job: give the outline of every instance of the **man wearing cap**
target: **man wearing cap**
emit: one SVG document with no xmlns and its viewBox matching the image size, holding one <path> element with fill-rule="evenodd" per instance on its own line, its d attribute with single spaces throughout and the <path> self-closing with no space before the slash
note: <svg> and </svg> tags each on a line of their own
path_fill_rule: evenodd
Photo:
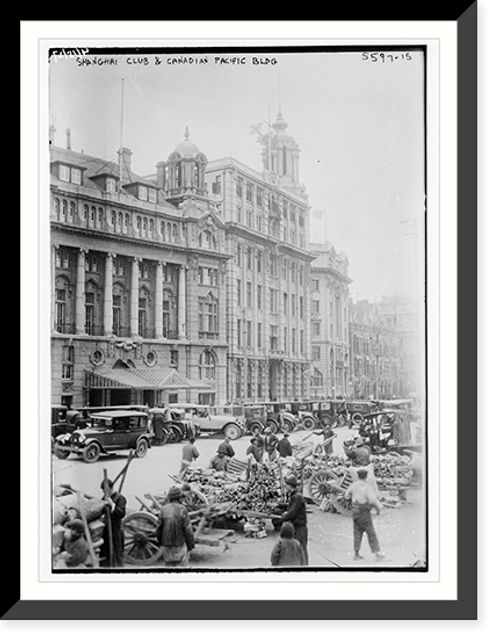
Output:
<svg viewBox="0 0 500 643">
<path fill-rule="evenodd" d="M 288 521 L 293 524 L 295 531 L 295 537 L 301 544 L 304 552 L 305 560 L 305 565 L 308 565 L 308 553 L 307 549 L 308 541 L 308 533 L 306 503 L 304 497 L 298 488 L 298 482 L 296 477 L 292 475 L 284 479 L 286 487 L 289 496 L 289 500 L 287 509 L 281 516 L 281 523 Z"/>
<path fill-rule="evenodd" d="M 265 429 L 264 438 L 264 449 L 266 454 L 269 461 L 273 461 L 278 457 L 277 447 L 279 440 L 276 435 L 270 427 Z"/>
<path fill-rule="evenodd" d="M 189 516 L 188 511 L 181 501 L 183 495 L 181 489 L 177 487 L 172 487 L 169 491 L 167 497 L 167 501 L 163 506 L 158 516 L 157 539 L 161 547 L 162 557 L 166 566 L 187 566 L 189 561 L 189 552 L 193 550 L 195 545 L 193 528 Z"/>
<path fill-rule="evenodd" d="M 289 457 L 293 455 L 292 446 L 289 439 L 289 433 L 285 432 L 282 437 L 279 441 L 277 447 L 278 452 L 280 457 L 283 458 Z"/>
<path fill-rule="evenodd" d="M 82 567 L 87 559 L 89 554 L 88 546 L 84 538 L 84 525 L 82 519 L 71 519 L 65 525 L 64 542 L 63 549 L 56 559 L 58 566 L 74 568 L 75 567 Z"/>
</svg>

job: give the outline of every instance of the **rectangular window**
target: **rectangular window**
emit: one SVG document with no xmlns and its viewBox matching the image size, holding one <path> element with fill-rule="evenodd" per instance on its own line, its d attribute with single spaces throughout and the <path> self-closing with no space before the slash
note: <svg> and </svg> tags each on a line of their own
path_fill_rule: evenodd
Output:
<svg viewBox="0 0 500 643">
<path fill-rule="evenodd" d="M 294 294 L 292 294 L 291 299 L 291 311 L 292 317 L 296 317 L 296 295 Z"/>
<path fill-rule="evenodd" d="M 71 178 L 70 170 L 69 166 L 64 165 L 60 165 L 59 168 L 59 176 L 60 180 L 68 182 L 70 182 L 70 176 Z"/>
<path fill-rule="evenodd" d="M 85 330 L 87 334 L 93 334 L 94 330 L 95 311 L 94 304 L 95 302 L 94 293 L 85 292 Z"/>
<path fill-rule="evenodd" d="M 277 307 L 277 290 L 273 288 L 270 288 L 270 309 L 271 313 L 276 313 L 278 312 Z"/>
<path fill-rule="evenodd" d="M 320 310 L 320 301 L 318 300 L 313 300 L 312 303 L 312 312 L 318 314 L 319 314 Z"/>
<path fill-rule="evenodd" d="M 243 180 L 239 177 L 237 177 L 236 182 L 236 193 L 238 197 L 242 197 L 243 193 Z"/>
<path fill-rule="evenodd" d="M 262 310 L 262 287 L 263 286 L 259 285 L 257 287 L 257 308 L 258 310 Z"/>
<path fill-rule="evenodd" d="M 247 183 L 246 186 L 246 200 L 250 202 L 253 200 L 253 191 L 254 187 L 252 183 Z"/>
<path fill-rule="evenodd" d="M 312 349 L 312 359 L 316 361 L 320 360 L 321 358 L 321 347 L 319 346 L 313 346 Z"/>
<path fill-rule="evenodd" d="M 212 184 L 212 192 L 215 194 L 220 194 L 222 190 L 221 187 L 221 175 L 216 175 L 215 180 Z"/>
<path fill-rule="evenodd" d="M 80 185 L 82 182 L 82 173 L 80 169 L 76 168 L 71 168 L 71 182 L 75 184 Z"/>
<path fill-rule="evenodd" d="M 315 279 L 312 279 L 312 290 L 316 292 L 319 292 L 320 288 L 319 287 L 319 280 Z"/>
<path fill-rule="evenodd" d="M 251 282 L 247 282 L 247 302 L 246 304 L 248 308 L 251 308 L 252 304 L 252 284 Z"/>
<path fill-rule="evenodd" d="M 240 306 L 242 305 L 242 285 L 241 280 L 237 280 L 237 305 Z"/>
<path fill-rule="evenodd" d="M 247 321 L 247 331 L 246 344 L 247 348 L 251 348 L 252 346 L 252 323 L 251 321 Z"/>
<path fill-rule="evenodd" d="M 270 347 L 271 351 L 277 351 L 278 349 L 278 327 L 275 325 L 271 325 L 270 328 Z"/>
<path fill-rule="evenodd" d="M 141 185 L 139 185 L 138 188 L 138 198 L 141 200 L 147 201 L 148 199 L 148 191 L 146 187 Z"/>
<path fill-rule="evenodd" d="M 311 326 L 312 326 L 312 332 L 314 337 L 319 337 L 321 329 L 320 322 L 313 322 Z"/>
<path fill-rule="evenodd" d="M 263 192 L 262 188 L 257 187 L 256 198 L 256 200 L 257 206 L 261 207 L 263 203 Z"/>
<path fill-rule="evenodd" d="M 240 348 L 242 347 L 242 326 L 241 328 L 242 320 L 238 318 L 237 323 L 237 347 Z"/>
<path fill-rule="evenodd" d="M 257 349 L 260 350 L 262 349 L 262 324 L 263 323 L 259 322 L 257 324 Z"/>
</svg>

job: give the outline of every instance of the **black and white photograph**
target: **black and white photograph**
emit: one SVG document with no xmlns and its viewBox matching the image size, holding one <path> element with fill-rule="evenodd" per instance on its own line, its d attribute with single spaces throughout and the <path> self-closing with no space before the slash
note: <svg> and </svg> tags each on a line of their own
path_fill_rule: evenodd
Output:
<svg viewBox="0 0 500 643">
<path fill-rule="evenodd" d="M 406 42 L 279 46 L 160 46 L 134 42 L 97 46 L 90 40 L 87 46 L 47 47 L 48 73 L 44 158 L 47 188 L 41 252 L 45 292 L 41 330 L 48 364 L 43 386 L 49 400 L 42 451 L 50 482 L 42 507 L 50 543 L 41 550 L 51 578 L 146 578 L 156 575 L 263 573 L 283 578 L 313 572 L 319 580 L 324 573 L 412 574 L 415 579 L 429 574 L 429 539 L 433 529 L 429 507 L 428 463 L 437 457 L 435 414 L 430 414 L 430 286 L 436 280 L 429 242 L 433 193 L 428 82 L 432 73 L 426 44 Z"/>
</svg>

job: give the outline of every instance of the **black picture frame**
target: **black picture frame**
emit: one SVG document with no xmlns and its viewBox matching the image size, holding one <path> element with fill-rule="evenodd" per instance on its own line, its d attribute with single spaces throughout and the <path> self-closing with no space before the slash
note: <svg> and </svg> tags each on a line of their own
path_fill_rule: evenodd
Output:
<svg viewBox="0 0 500 643">
<path fill-rule="evenodd" d="M 8 545 L 10 560 L 4 562 L 6 575 L 0 610 L 3 620 L 59 620 L 96 620 L 226 620 L 248 620 L 250 614 L 258 614 L 260 620 L 392 620 L 397 613 L 397 620 L 477 620 L 477 614 L 477 354 L 476 296 L 477 292 L 477 152 L 477 2 L 471 2 L 457 15 L 436 18 L 457 21 L 458 105 L 458 221 L 458 309 L 457 313 L 458 347 L 457 409 L 458 425 L 458 543 L 458 595 L 456 600 L 426 601 L 422 600 L 382 601 L 279 600 L 270 602 L 257 600 L 219 601 L 169 601 L 167 610 L 164 601 L 97 601 L 93 600 L 77 601 L 34 601 L 21 599 L 20 566 L 22 555 L 19 537 L 11 535 L 16 523 L 12 520 Z M 13 499 L 12 481 L 17 481 L 10 471 L 4 469 L 4 488 L 9 488 Z M 18 473 L 22 474 L 20 463 Z M 457 12 L 456 6 L 450 10 Z"/>
</svg>

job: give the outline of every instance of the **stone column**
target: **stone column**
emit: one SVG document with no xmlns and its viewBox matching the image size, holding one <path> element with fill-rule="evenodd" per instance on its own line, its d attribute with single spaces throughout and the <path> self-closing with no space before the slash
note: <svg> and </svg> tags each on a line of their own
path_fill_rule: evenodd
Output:
<svg viewBox="0 0 500 643">
<path fill-rule="evenodd" d="M 131 285 L 130 296 L 130 318 L 131 338 L 138 338 L 138 322 L 139 276 L 139 259 L 135 256 L 132 261 Z"/>
<path fill-rule="evenodd" d="M 186 271 L 185 266 L 181 265 L 179 268 L 178 293 L 178 319 L 179 339 L 186 339 Z"/>
<path fill-rule="evenodd" d="M 113 331 L 113 259 L 116 256 L 109 252 L 106 257 L 104 291 L 104 332 L 105 336 L 111 336 Z"/>
<path fill-rule="evenodd" d="M 76 288 L 76 309 L 75 313 L 76 329 L 76 334 L 81 335 L 85 333 L 85 257 L 86 253 L 85 249 L 80 248 L 78 252 Z"/>
<path fill-rule="evenodd" d="M 163 292 L 164 274 L 163 274 L 165 263 L 160 261 L 157 263 L 156 276 L 155 308 L 155 335 L 157 339 L 163 338 Z"/>
</svg>

